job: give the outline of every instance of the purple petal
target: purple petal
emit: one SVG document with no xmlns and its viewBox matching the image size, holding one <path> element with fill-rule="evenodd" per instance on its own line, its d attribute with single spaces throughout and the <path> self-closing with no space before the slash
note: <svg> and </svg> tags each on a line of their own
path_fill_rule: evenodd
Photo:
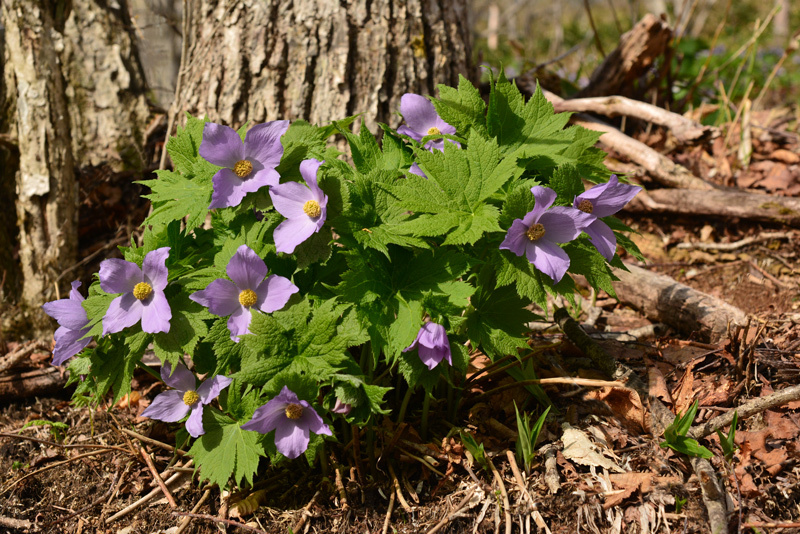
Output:
<svg viewBox="0 0 800 534">
<path fill-rule="evenodd" d="M 246 289 L 255 290 L 264 279 L 267 274 L 268 270 L 263 260 L 251 249 L 246 245 L 241 245 L 229 261 L 226 268 L 226 272 L 236 285 L 240 292 Z"/>
<path fill-rule="evenodd" d="M 225 279 L 218 279 L 211 282 L 205 290 L 197 291 L 190 295 L 190 299 L 208 308 L 212 314 L 222 317 L 230 315 L 235 311 L 241 307 L 241 305 L 238 300 L 240 291 L 234 283 Z"/>
<path fill-rule="evenodd" d="M 407 352 L 415 349 L 418 347 L 420 339 L 425 333 L 424 329 L 420 328 L 414 342 L 402 351 L 403 352 Z"/>
<path fill-rule="evenodd" d="M 154 290 L 162 290 L 166 287 L 168 279 L 168 272 L 165 263 L 170 251 L 170 247 L 163 247 L 147 253 L 144 259 L 142 269 L 144 278 L 149 281 Z"/>
<path fill-rule="evenodd" d="M 239 336 L 249 334 L 249 325 L 251 321 L 251 311 L 243 306 L 240 305 L 238 309 L 233 312 L 228 320 L 227 325 L 231 334 L 231 339 L 235 342 L 239 342 Z"/>
<path fill-rule="evenodd" d="M 255 431 L 264 434 L 266 434 L 284 424 L 288 419 L 285 414 L 286 405 L 291 402 L 281 398 L 280 394 L 269 401 L 264 405 L 256 409 L 250 421 L 241 426 L 242 429 Z"/>
<path fill-rule="evenodd" d="M 227 126 L 209 122 L 204 125 L 203 138 L 199 151 L 199 155 L 214 165 L 228 168 L 232 168 L 238 161 L 245 159 L 244 146 L 238 134 L 231 128 Z"/>
<path fill-rule="evenodd" d="M 423 172 L 416 162 L 414 162 L 409 169 L 408 172 L 427 179 L 427 175 Z"/>
<path fill-rule="evenodd" d="M 203 382 L 197 390 L 203 405 L 209 404 L 213 400 L 218 397 L 221 391 L 230 385 L 233 379 L 220 375 L 215 375 L 214 377 Z"/>
<path fill-rule="evenodd" d="M 293 253 L 296 247 L 308 238 L 319 229 L 316 223 L 310 218 L 306 216 L 304 218 L 292 219 L 288 219 L 282 222 L 274 231 L 273 236 L 277 252 Z"/>
<path fill-rule="evenodd" d="M 302 454 L 307 449 L 310 438 L 309 429 L 287 418 L 286 422 L 278 426 L 275 431 L 275 444 L 278 451 L 286 457 L 290 459 L 296 458 Z"/>
<path fill-rule="evenodd" d="M 216 173 L 212 179 L 213 187 L 212 199 L 208 209 L 231 207 L 239 206 L 246 193 L 242 189 L 244 181 L 237 176 L 231 169 L 223 168 Z"/>
<path fill-rule="evenodd" d="M 183 402 L 183 393 L 175 390 L 171 390 L 159 394 L 153 401 L 151 405 L 142 412 L 142 416 L 166 422 L 176 422 L 182 419 L 189 413 L 190 407 Z"/>
<path fill-rule="evenodd" d="M 406 93 L 401 98 L 400 111 L 407 125 L 414 131 L 421 136 L 425 136 L 430 128 L 436 126 L 439 118 L 432 103 L 423 96 L 411 93 Z"/>
<path fill-rule="evenodd" d="M 568 242 L 576 238 L 593 220 L 592 216 L 574 208 L 559 206 L 552 208 L 542 215 L 539 221 L 545 228 L 545 238 L 549 241 L 556 243 L 563 243 Z"/>
<path fill-rule="evenodd" d="M 280 162 L 284 149 L 281 143 L 281 138 L 288 129 L 289 125 L 289 120 L 280 120 L 259 124 L 251 128 L 246 134 L 244 144 L 245 157 L 249 160 L 255 160 L 261 163 L 266 168 L 276 168 Z"/>
<path fill-rule="evenodd" d="M 428 368 L 430 370 L 434 369 L 442 360 L 445 355 L 444 351 L 438 348 L 429 348 L 420 345 L 419 348 L 418 353 L 421 360 Z M 449 349 L 446 354 L 449 356 Z"/>
<path fill-rule="evenodd" d="M 407 126 L 403 125 L 397 128 L 397 132 L 402 135 L 406 135 L 419 142 L 424 136 L 417 132 L 418 131 L 413 130 Z"/>
<path fill-rule="evenodd" d="M 60 326 L 72 330 L 79 330 L 85 328 L 89 321 L 87 317 L 86 312 L 79 301 L 71 299 L 61 299 L 43 304 L 42 307 L 47 314 L 57 321 Z"/>
<path fill-rule="evenodd" d="M 280 214 L 289 219 L 309 219 L 308 215 L 303 211 L 303 207 L 306 202 L 310 200 L 315 200 L 320 201 L 314 195 L 311 189 L 297 182 L 286 182 L 270 189 L 269 193 L 275 208 Z"/>
<path fill-rule="evenodd" d="M 331 412 L 343 415 L 348 415 L 352 409 L 352 405 L 342 402 L 338 397 L 335 402 L 334 406 L 331 410 Z"/>
<path fill-rule="evenodd" d="M 264 313 L 271 313 L 284 307 L 289 300 L 292 294 L 299 292 L 299 288 L 293 284 L 290 280 L 284 277 L 276 275 L 271 275 L 260 284 L 256 290 L 258 297 L 258 306 Z"/>
<path fill-rule="evenodd" d="M 119 332 L 128 327 L 132 326 L 138 322 L 142 317 L 144 306 L 141 301 L 135 298 L 132 293 L 125 293 L 112 301 L 107 311 L 102 320 L 103 328 L 103 335 Z"/>
<path fill-rule="evenodd" d="M 205 433 L 203 425 L 202 418 L 204 407 L 202 403 L 198 403 L 191 408 L 191 413 L 185 424 L 185 427 L 190 435 L 194 438 L 197 438 Z"/>
<path fill-rule="evenodd" d="M 309 187 L 315 194 L 316 200 L 320 201 L 324 194 L 318 186 L 317 174 L 319 168 L 324 162 L 313 158 L 302 161 L 299 168 L 302 176 Z"/>
<path fill-rule="evenodd" d="M 144 281 L 142 270 L 136 264 L 120 259 L 115 258 L 103 260 L 100 265 L 99 274 L 101 288 L 107 293 L 125 293 L 132 292 L 135 285 L 140 282 Z"/>
<path fill-rule="evenodd" d="M 627 203 L 641 191 L 640 187 L 627 184 L 619 183 L 616 175 L 612 175 L 608 183 L 595 186 L 577 197 L 576 201 L 587 199 L 591 201 L 593 205 L 592 215 L 596 217 L 605 217 L 614 214 L 624 207 Z"/>
<path fill-rule="evenodd" d="M 142 322 L 142 331 L 149 333 L 165 333 L 170 331 L 170 321 L 172 317 L 170 306 L 163 292 L 163 291 L 155 289 L 151 297 L 143 301 Z"/>
<path fill-rule="evenodd" d="M 319 415 L 311 406 L 304 403 L 303 413 L 300 419 L 297 420 L 297 424 L 308 429 L 315 434 L 332 436 L 332 430 L 323 421 Z"/>
<path fill-rule="evenodd" d="M 612 229 L 603 221 L 598 219 L 583 230 L 589 235 L 591 242 L 604 258 L 611 262 L 616 252 L 616 237 Z"/>
<path fill-rule="evenodd" d="M 518 256 L 522 256 L 525 252 L 527 246 L 530 242 L 526 234 L 528 227 L 522 220 L 518 219 L 513 221 L 511 228 L 508 231 L 504 240 L 499 247 L 501 249 L 505 249 L 509 250 Z"/>
<path fill-rule="evenodd" d="M 264 187 L 272 187 L 278 185 L 280 181 L 280 175 L 274 168 L 264 168 L 253 172 L 253 174 L 245 179 L 242 185 L 242 190 L 246 193 L 253 193 Z"/>
<path fill-rule="evenodd" d="M 538 221 L 543 213 L 553 204 L 556 199 L 557 195 L 553 189 L 541 186 L 533 186 L 531 191 L 535 198 L 535 202 L 534 209 L 529 214 L 534 214 L 531 221 Z M 532 224 L 530 223 L 527 216 L 524 219 L 527 225 Z"/>
<path fill-rule="evenodd" d="M 545 237 L 533 243 L 529 244 L 526 250 L 526 255 L 528 259 L 534 266 L 552 279 L 555 283 L 559 282 L 566 272 L 570 264 L 569 256 L 557 245 L 549 241 Z"/>
<path fill-rule="evenodd" d="M 83 284 L 78 280 L 71 282 L 71 289 L 69 295 L 69 299 L 79 302 L 83 302 L 84 298 L 77 289 Z"/>
<path fill-rule="evenodd" d="M 181 392 L 181 395 L 187 391 L 195 391 L 197 387 L 197 381 L 195 375 L 182 364 L 178 364 L 173 372 L 170 362 L 166 362 L 161 368 L 160 373 L 162 380 L 169 386 Z"/>
<path fill-rule="evenodd" d="M 59 366 L 67 360 L 80 352 L 91 342 L 92 338 L 88 337 L 84 339 L 81 339 L 89 332 L 90 328 L 75 330 L 62 326 L 56 330 L 54 335 L 55 345 L 52 364 L 55 366 Z"/>
</svg>

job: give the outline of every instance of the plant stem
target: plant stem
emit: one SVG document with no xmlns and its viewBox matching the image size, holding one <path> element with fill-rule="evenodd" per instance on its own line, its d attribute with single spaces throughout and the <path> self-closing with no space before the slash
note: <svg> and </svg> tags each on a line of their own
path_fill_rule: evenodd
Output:
<svg viewBox="0 0 800 534">
<path fill-rule="evenodd" d="M 136 365 L 140 368 L 144 370 L 159 381 L 163 380 L 162 379 L 160 375 L 160 373 L 156 372 L 153 368 L 139 360 Z"/>
<path fill-rule="evenodd" d="M 430 395 L 425 391 L 422 410 L 421 434 L 421 438 L 423 441 L 427 440 L 428 428 L 428 422 L 430 407 Z"/>
<path fill-rule="evenodd" d="M 329 477 L 329 464 L 326 452 L 325 442 L 323 441 L 322 445 L 318 448 L 317 452 L 320 462 L 323 478 Z"/>
<path fill-rule="evenodd" d="M 404 420 L 409 402 L 414 391 L 414 387 L 413 389 L 410 385 L 402 401 L 399 412 L 398 417 L 396 424 L 400 425 Z"/>
</svg>

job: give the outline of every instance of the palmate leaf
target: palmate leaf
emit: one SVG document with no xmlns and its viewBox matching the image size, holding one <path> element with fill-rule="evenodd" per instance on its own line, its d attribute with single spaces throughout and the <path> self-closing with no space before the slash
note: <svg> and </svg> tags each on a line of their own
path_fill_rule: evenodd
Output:
<svg viewBox="0 0 800 534">
<path fill-rule="evenodd" d="M 434 107 L 441 118 L 450 125 L 454 126 L 461 135 L 467 135 L 473 128 L 481 132 L 486 132 L 486 105 L 478 89 L 463 76 L 459 75 L 459 84 L 457 89 L 441 84 L 437 86 L 440 98 L 432 100 Z"/>
<path fill-rule="evenodd" d="M 194 459 L 201 478 L 223 488 L 227 486 L 229 479 L 233 478 L 235 484 L 240 485 L 246 481 L 250 486 L 253 482 L 253 476 L 257 471 L 260 458 L 266 454 L 261 444 L 261 435 L 256 432 L 243 430 L 239 427 L 247 421 L 236 421 L 206 405 L 203 414 L 203 425 L 205 433 L 196 440 L 188 452 Z"/>
<path fill-rule="evenodd" d="M 467 316 L 467 333 L 470 339 L 477 343 L 486 354 L 493 358 L 499 355 L 514 354 L 519 350 L 527 347 L 525 333 L 528 329 L 526 324 L 538 318 L 535 314 L 526 309 L 527 301 L 519 296 L 514 288 L 510 286 L 501 287 L 493 289 L 492 279 L 487 281 L 479 286 L 471 301 L 475 308 Z"/>
<path fill-rule="evenodd" d="M 156 172 L 158 179 L 138 182 L 150 188 L 152 192 L 144 197 L 150 199 L 154 208 L 143 224 L 158 227 L 187 217 L 187 229 L 191 230 L 201 225 L 205 219 L 211 201 L 212 187 L 211 179 L 214 174 L 190 178 L 185 175 L 170 171 L 162 170 Z"/>
</svg>

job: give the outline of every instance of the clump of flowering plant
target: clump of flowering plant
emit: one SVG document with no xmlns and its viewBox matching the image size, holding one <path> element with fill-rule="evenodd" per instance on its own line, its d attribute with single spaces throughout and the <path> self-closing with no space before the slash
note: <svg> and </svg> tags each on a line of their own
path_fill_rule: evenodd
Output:
<svg viewBox="0 0 800 534">
<path fill-rule="evenodd" d="M 84 301 L 74 289 L 70 297 L 44 306 L 59 323 L 54 364 L 67 360 L 77 402 L 100 403 L 112 391 L 115 402 L 130 391 L 135 369 L 143 368 L 172 388 L 156 396 L 144 415 L 185 426 L 193 440 L 188 449 L 202 477 L 222 487 L 252 482 L 265 456 L 272 464 L 304 456 L 312 462 L 333 432 L 326 419 L 364 427 L 385 416 L 399 419 L 417 409 L 412 397 L 422 395 L 422 419 L 438 410 L 459 418 L 459 404 L 432 403 L 463 382 L 472 350 L 496 359 L 527 349 L 527 323 L 548 312 L 550 294 L 570 297 L 575 288 L 570 275 L 581 275 L 593 286 L 613 294 L 611 264 L 622 268 L 616 249 L 640 257 L 626 226 L 612 216 L 639 190 L 610 176 L 595 145 L 599 134 L 567 125 L 567 115 L 557 115 L 539 90 L 527 101 L 504 76 L 491 81 L 489 102 L 464 78 L 456 88 L 440 86 L 437 99 L 405 94 L 398 105 L 407 124 L 396 130 L 384 124 L 381 142 L 363 123 L 356 134 L 347 120 L 317 127 L 302 121 L 274 121 L 239 130 L 190 117 L 167 146 L 174 166 L 146 183 L 154 209 L 144 223 L 141 242 L 119 250 L 123 258 L 106 258 Z M 161 373 L 149 368 L 142 357 L 149 349 L 162 361 Z M 351 159 L 340 157 L 333 135 L 346 139 Z M 413 171 L 417 161 L 426 176 Z"/>
</svg>

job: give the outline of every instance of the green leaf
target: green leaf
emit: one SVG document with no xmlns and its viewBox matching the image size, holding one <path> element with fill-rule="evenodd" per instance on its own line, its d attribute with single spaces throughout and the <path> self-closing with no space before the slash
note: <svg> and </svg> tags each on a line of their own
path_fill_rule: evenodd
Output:
<svg viewBox="0 0 800 534">
<path fill-rule="evenodd" d="M 679 435 L 672 441 L 668 441 L 660 443 L 661 448 L 668 447 L 680 453 L 693 457 L 699 457 L 709 459 L 713 457 L 713 453 L 709 450 L 701 445 L 695 440 L 684 435 Z"/>
<path fill-rule="evenodd" d="M 153 211 L 145 220 L 143 224 L 158 227 L 173 221 L 181 220 L 186 216 L 186 228 L 190 230 L 202 225 L 205 220 L 211 200 L 213 170 L 192 178 L 176 172 L 164 170 L 156 171 L 158 179 L 136 182 L 151 188 L 151 193 L 143 196 L 151 200 L 153 207 Z"/>
<path fill-rule="evenodd" d="M 730 425 L 730 432 L 726 437 L 719 428 L 716 432 L 720 440 L 720 444 L 723 450 L 724 456 L 726 460 L 730 461 L 736 449 L 735 438 L 735 432 L 738 421 L 738 413 L 736 410 Z"/>
<path fill-rule="evenodd" d="M 486 131 L 486 105 L 479 91 L 471 82 L 459 74 L 459 84 L 457 89 L 442 84 L 436 85 L 439 92 L 439 98 L 431 100 L 437 112 L 444 121 L 455 127 L 457 131 L 464 135 L 475 129 L 482 131 Z"/>
<path fill-rule="evenodd" d="M 162 362 L 168 362 L 174 367 L 182 358 L 184 354 L 192 355 L 199 340 L 208 334 L 208 328 L 203 319 L 212 317 L 202 305 L 190 300 L 186 292 L 169 295 L 168 300 L 172 313 L 169 331 L 155 334 L 154 339 L 154 351 Z"/>
<path fill-rule="evenodd" d="M 538 317 L 526 308 L 528 302 L 520 297 L 512 286 L 494 288 L 494 281 L 490 279 L 478 285 L 477 291 L 471 300 L 474 309 L 468 312 L 467 319 L 467 333 L 472 341 L 480 346 L 483 351 L 492 358 L 500 355 L 511 354 L 516 354 L 519 349 L 527 348 L 527 338 L 525 334 L 528 330 L 527 324 Z"/>
<path fill-rule="evenodd" d="M 184 175 L 191 174 L 192 167 L 198 156 L 200 147 L 202 140 L 203 131 L 207 118 L 202 120 L 193 117 L 187 113 L 187 121 L 184 127 L 178 126 L 175 136 L 168 139 L 166 146 L 174 167 L 177 172 Z"/>
<path fill-rule="evenodd" d="M 203 417 L 204 434 L 195 441 L 189 452 L 199 469 L 201 478 L 224 489 L 232 477 L 235 484 L 240 485 L 246 481 L 249 485 L 253 485 L 253 476 L 257 471 L 260 457 L 265 456 L 264 450 L 260 443 L 260 433 L 243 430 L 239 427 L 247 421 L 236 421 L 210 407 L 205 407 Z"/>
<path fill-rule="evenodd" d="M 579 173 L 574 165 L 563 165 L 556 169 L 550 179 L 549 187 L 557 193 L 558 199 L 563 204 L 571 206 L 574 198 L 584 192 L 584 187 Z"/>
</svg>

